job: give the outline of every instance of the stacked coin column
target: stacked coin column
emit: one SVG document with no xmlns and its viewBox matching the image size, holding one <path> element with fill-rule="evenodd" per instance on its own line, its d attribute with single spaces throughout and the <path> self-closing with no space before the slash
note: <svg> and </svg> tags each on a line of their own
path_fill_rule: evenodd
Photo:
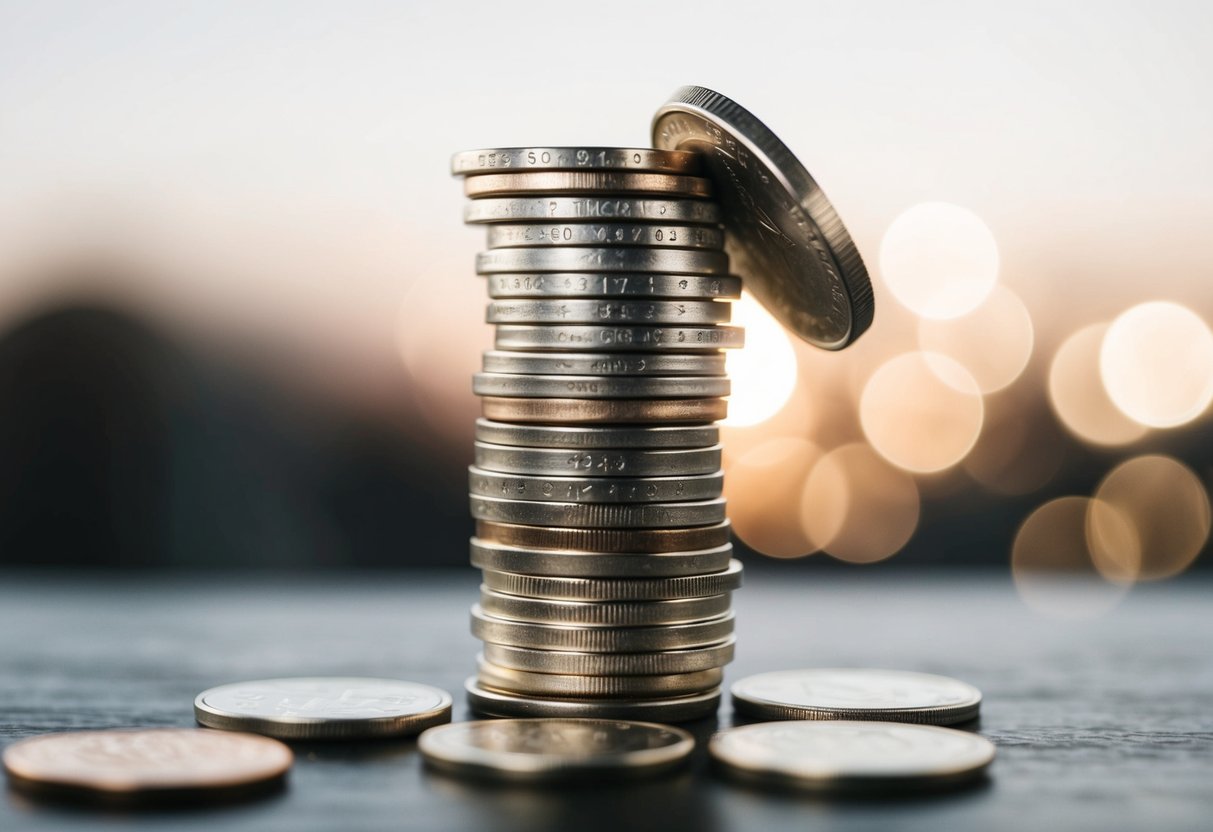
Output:
<svg viewBox="0 0 1213 832">
<path fill-rule="evenodd" d="M 718 206 L 710 200 L 710 181 L 697 175 L 699 156 L 685 152 L 611 148 L 532 148 L 456 154 L 453 172 L 465 176 L 466 221 L 486 224 L 489 250 L 479 255 L 476 270 L 488 279 L 488 321 L 496 326 L 496 349 L 486 353 L 473 389 L 483 400 L 469 490 L 477 534 L 471 541 L 472 564 L 484 570 L 480 601 L 472 610 L 472 632 L 484 642 L 478 675 L 468 682 L 469 703 L 477 713 L 505 716 L 586 716 L 681 721 L 707 716 L 717 709 L 722 671 L 734 649 L 730 592 L 740 584 L 741 566 L 731 558 L 716 421 L 725 415 L 728 390 L 722 348 L 741 346 L 742 332 L 726 325 L 741 282 L 729 275 Z"/>
</svg>

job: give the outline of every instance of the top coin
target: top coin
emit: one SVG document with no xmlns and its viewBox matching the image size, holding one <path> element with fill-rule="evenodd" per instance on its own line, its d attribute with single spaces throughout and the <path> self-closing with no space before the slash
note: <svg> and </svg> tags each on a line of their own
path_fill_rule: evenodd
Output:
<svg viewBox="0 0 1213 832">
<path fill-rule="evenodd" d="M 697 154 L 691 152 L 634 148 L 588 147 L 520 147 L 516 148 L 494 148 L 459 152 L 452 157 L 451 170 L 453 175 L 471 175 L 518 170 L 624 170 L 661 173 L 696 174 L 701 171 L 701 161 Z"/>
<path fill-rule="evenodd" d="M 818 185 L 789 149 L 752 114 L 722 95 L 702 87 L 690 86 L 679 89 L 654 117 L 652 133 L 655 146 L 667 150 L 687 150 L 700 152 L 708 176 L 713 180 L 716 200 L 723 206 L 729 258 L 747 286 L 777 319 L 807 342 L 826 349 L 842 349 L 866 331 L 873 318 L 874 300 L 870 279 L 852 239 Z"/>
<path fill-rule="evenodd" d="M 357 739 L 410 736 L 432 726 L 451 721 L 452 697 L 444 691 L 427 685 L 388 679 L 348 677 L 302 677 L 252 681 L 225 685 L 204 691 L 195 699 L 195 715 L 199 723 L 214 728 L 249 731 L 285 739 Z"/>
</svg>

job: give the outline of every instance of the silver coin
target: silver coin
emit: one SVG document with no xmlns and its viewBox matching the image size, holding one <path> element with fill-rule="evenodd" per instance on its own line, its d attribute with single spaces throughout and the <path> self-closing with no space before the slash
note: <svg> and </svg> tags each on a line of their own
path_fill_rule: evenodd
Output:
<svg viewBox="0 0 1213 832">
<path fill-rule="evenodd" d="M 702 177 L 672 174 L 623 171 L 552 171 L 533 170 L 489 173 L 464 178 L 464 194 L 471 198 L 540 195 L 618 195 L 631 194 L 664 197 L 710 197 L 712 193 L 712 181 Z"/>
<path fill-rule="evenodd" d="M 498 422 L 481 418 L 476 421 L 475 439 L 484 443 L 515 446 L 559 448 L 575 450 L 590 450 L 604 448 L 665 448 L 702 448 L 719 444 L 719 428 L 712 426 L 664 425 L 639 427 L 617 426 L 595 427 L 570 426 L 520 425 Z M 490 356 L 485 353 L 486 364 Z"/>
<path fill-rule="evenodd" d="M 634 221 L 715 224 L 721 221 L 721 211 L 716 203 L 701 199 L 653 199 L 606 195 L 596 196 L 556 196 L 484 198 L 469 201 L 464 208 L 464 221 L 468 223 L 513 222 L 536 220 L 575 221 Z"/>
<path fill-rule="evenodd" d="M 592 676 L 636 676 L 678 674 L 722 667 L 733 660 L 736 640 L 731 636 L 719 643 L 698 648 L 646 653 L 591 653 L 572 651 L 540 650 L 488 643 L 483 644 L 483 657 L 499 666 L 532 672 Z"/>
<path fill-rule="evenodd" d="M 702 275 L 729 275 L 729 258 L 721 251 L 616 247 L 572 247 L 566 248 L 496 249 L 478 253 L 476 260 L 477 274 L 560 272 L 586 272 L 591 273 L 612 272 Z"/>
<path fill-rule="evenodd" d="M 942 676 L 906 671 L 859 668 L 835 669 L 831 668 L 767 672 L 745 678 L 735 683 L 731 691 L 735 709 L 740 713 L 763 719 L 805 719 L 809 720 L 862 719 L 945 725 L 970 721 L 978 716 L 981 700 L 981 692 L 971 685 Z"/>
<path fill-rule="evenodd" d="M 501 472 L 542 476 L 555 475 L 583 475 L 607 477 L 660 476 L 681 476 L 714 473 L 720 469 L 722 447 L 658 449 L 566 449 L 518 447 L 475 442 L 474 447 L 475 465 L 486 470 Z"/>
<path fill-rule="evenodd" d="M 481 396 L 481 412 L 486 419 L 524 424 L 549 425 L 607 425 L 702 424 L 718 422 L 728 417 L 728 399 L 721 397 L 638 399 L 551 398 L 536 398 Z"/>
<path fill-rule="evenodd" d="M 514 524 L 497 521 L 476 520 L 476 534 L 478 539 L 503 545 L 535 550 L 554 550 L 570 552 L 593 552 L 596 557 L 606 554 L 672 553 L 703 550 L 721 546 L 729 542 L 731 527 L 727 520 L 717 524 L 689 527 L 652 528 L 645 529 L 625 528 L 579 528 Z"/>
<path fill-rule="evenodd" d="M 530 598 L 498 592 L 482 585 L 480 596 L 480 607 L 488 615 L 523 622 L 545 624 L 617 627 L 636 627 L 686 623 L 724 615 L 730 608 L 730 596 L 726 594 L 675 600 L 647 601 L 573 601 Z"/>
<path fill-rule="evenodd" d="M 532 696 L 550 696 L 636 698 L 686 695 L 719 688 L 724 672 L 717 668 L 682 674 L 639 676 L 596 676 L 536 673 L 505 668 L 486 661 L 481 657 L 478 666 L 478 681 L 485 688 Z"/>
<path fill-rule="evenodd" d="M 472 175 L 523 170 L 623 170 L 683 174 L 698 174 L 702 164 L 697 154 L 688 152 L 655 150 L 650 148 L 586 147 L 516 147 L 470 150 L 454 154 L 451 163 L 452 175 Z"/>
<path fill-rule="evenodd" d="M 602 274 L 549 272 L 534 274 L 503 273 L 485 276 L 489 296 L 493 298 L 575 298 L 588 297 L 611 298 L 665 298 L 678 300 L 697 299 L 735 299 L 740 297 L 741 279 L 727 275 L 714 276 L 610 273 Z"/>
<path fill-rule="evenodd" d="M 431 726 L 451 721 L 452 698 L 447 692 L 431 686 L 399 680 L 355 677 L 302 677 L 250 681 L 224 685 L 206 690 L 197 696 L 194 705 L 196 719 L 201 725 L 228 730 L 247 731 L 289 740 L 320 739 L 357 739 L 410 736 Z"/>
<path fill-rule="evenodd" d="M 777 319 L 805 340 L 825 349 L 840 349 L 853 341 L 869 327 L 874 313 L 872 286 L 858 251 L 834 209 L 811 176 L 788 148 L 752 114 L 722 95 L 701 87 L 683 87 L 657 112 L 652 126 L 653 143 L 660 148 L 692 150 L 702 153 L 724 209 L 728 234 L 727 251 L 746 285 Z"/>
<path fill-rule="evenodd" d="M 536 353 L 490 350 L 483 353 L 482 365 L 485 372 L 509 374 L 607 376 L 700 376 L 722 376 L 726 375 L 725 354 L 716 352 L 702 353 L 628 353 L 556 352 Z"/>
<path fill-rule="evenodd" d="M 720 250 L 724 244 L 724 235 L 720 229 L 706 225 L 635 223 L 548 223 L 494 224 L 487 227 L 486 244 L 489 249 L 559 246 L 642 246 L 650 248 L 703 249 Z"/>
<path fill-rule="evenodd" d="M 627 376 L 607 377 L 598 376 L 506 374 L 480 373 L 473 377 L 473 391 L 476 395 L 530 398 L 672 398 L 721 397 L 729 395 L 731 388 L 727 377 L 694 377 Z"/>
<path fill-rule="evenodd" d="M 760 783 L 830 791 L 874 791 L 891 788 L 957 785 L 979 779 L 995 756 L 995 746 L 982 736 L 962 731 L 934 726 L 862 721 L 779 721 L 735 727 L 715 735 L 708 746 L 713 758 L 726 766 L 731 773 Z"/>
<path fill-rule="evenodd" d="M 596 552 L 552 549 L 548 550 L 506 545 L 472 538 L 470 542 L 470 562 L 474 567 L 487 570 L 543 576 L 585 578 L 661 578 L 699 575 L 718 572 L 727 568 L 733 553 L 732 543 L 728 543 L 708 549 L 647 554 L 605 554 Z"/>
<path fill-rule="evenodd" d="M 723 476 L 721 472 L 689 476 L 624 478 L 616 477 L 551 477 L 505 474 L 469 466 L 469 492 L 476 496 L 508 498 L 517 500 L 580 503 L 634 504 L 712 500 L 722 494 Z"/>
<path fill-rule="evenodd" d="M 537 624 L 511 620 L 488 615 L 477 604 L 471 609 L 471 633 L 483 641 L 522 647 L 596 653 L 630 653 L 685 649 L 717 643 L 733 633 L 734 617 L 731 613 L 692 623 L 647 627 L 595 627 Z"/>
<path fill-rule="evenodd" d="M 711 324 L 728 322 L 731 316 L 731 304 L 712 301 L 672 301 L 654 300 L 632 301 L 569 299 L 545 300 L 522 299 L 518 300 L 494 301 L 488 304 L 486 318 L 487 323 L 628 323 L 644 325 L 665 324 Z"/>
<path fill-rule="evenodd" d="M 418 740 L 418 748 L 429 765 L 448 772 L 515 781 L 557 781 L 589 775 L 596 782 L 612 775 L 652 775 L 683 763 L 694 747 L 694 737 L 678 728 L 650 723 L 600 719 L 557 718 L 549 719 L 501 719 L 465 722 L 430 729 Z"/>
<path fill-rule="evenodd" d="M 498 325 L 496 329 L 495 347 L 506 350 L 541 350 L 646 351 L 697 351 L 741 348 L 744 344 L 744 334 L 742 328 L 729 326 L 645 326 L 567 325 L 548 324 L 544 325 Z"/>
<path fill-rule="evenodd" d="M 469 705 L 474 712 L 488 716 L 519 717 L 547 717 L 580 716 L 623 719 L 641 719 L 667 723 L 685 722 L 705 718 L 717 712 L 720 699 L 719 688 L 698 694 L 666 698 L 640 699 L 539 698 L 512 694 L 481 687 L 474 678 L 469 678 L 465 684 Z"/>
<path fill-rule="evenodd" d="M 535 526 L 561 526 L 573 528 L 615 528 L 638 529 L 713 525 L 726 520 L 724 497 L 692 502 L 654 503 L 600 503 L 527 501 L 470 494 L 469 499 L 472 517 L 476 519 Z"/>
<path fill-rule="evenodd" d="M 495 591 L 534 598 L 562 599 L 584 601 L 639 601 L 670 600 L 711 596 L 731 592 L 741 586 L 743 568 L 740 561 L 732 560 L 724 571 L 708 574 L 666 578 L 617 579 L 553 577 L 486 570 L 482 573 L 484 585 Z"/>
</svg>

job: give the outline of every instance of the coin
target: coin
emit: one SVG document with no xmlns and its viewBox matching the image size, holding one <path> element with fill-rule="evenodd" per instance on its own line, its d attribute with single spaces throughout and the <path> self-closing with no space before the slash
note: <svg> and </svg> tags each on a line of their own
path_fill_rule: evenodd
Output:
<svg viewBox="0 0 1213 832">
<path fill-rule="evenodd" d="M 693 376 L 671 377 L 610 377 L 563 375 L 496 374 L 482 373 L 473 377 L 473 392 L 480 396 L 527 398 L 550 398 L 554 397 L 598 399 L 718 398 L 728 396 L 731 391 L 730 381 L 723 377 L 697 377 Z"/>
<path fill-rule="evenodd" d="M 723 677 L 722 671 L 717 668 L 682 674 L 639 676 L 598 676 L 534 673 L 503 668 L 481 659 L 478 668 L 478 683 L 486 688 L 528 695 L 551 696 L 638 698 L 660 696 L 680 696 L 718 688 Z"/>
<path fill-rule="evenodd" d="M 912 787 L 917 791 L 928 786 L 954 786 L 979 780 L 995 756 L 995 746 L 979 735 L 953 729 L 924 725 L 904 725 L 885 722 L 849 721 L 824 722 L 811 720 L 769 722 L 732 728 L 714 736 L 709 745 L 711 756 L 738 777 L 768 785 L 784 785 L 823 791 L 874 791 Z"/>
<path fill-rule="evenodd" d="M 583 147 L 518 147 L 473 150 L 456 153 L 452 158 L 451 171 L 453 175 L 476 175 L 484 173 L 521 170 L 624 170 L 686 174 L 698 174 L 701 168 L 699 155 L 693 153 L 678 151 L 665 151 L 645 148 Z"/>
<path fill-rule="evenodd" d="M 684 763 L 694 746 L 694 739 L 688 732 L 668 726 L 642 722 L 599 719 L 556 718 L 552 719 L 505 719 L 465 722 L 428 730 L 419 740 L 418 747 L 429 765 L 445 771 L 509 780 L 538 781 L 565 780 L 582 776 L 592 777 L 596 783 L 611 775 L 652 775 Z"/>
<path fill-rule="evenodd" d="M 476 526 L 478 539 L 511 546 L 594 552 L 596 556 L 613 553 L 659 553 L 684 552 L 722 546 L 728 542 L 730 527 L 727 521 L 713 525 L 685 528 L 641 529 L 584 529 L 531 526 L 482 520 L 478 520 Z"/>
<path fill-rule="evenodd" d="M 731 312 L 730 304 L 711 301 L 668 301 L 654 300 L 632 301 L 564 299 L 552 300 L 523 299 L 490 302 L 485 318 L 488 323 L 597 323 L 619 322 L 644 325 L 663 324 L 711 324 L 728 322 Z"/>
<path fill-rule="evenodd" d="M 485 275 L 489 296 L 493 298 L 577 298 L 584 297 L 619 298 L 720 299 L 735 299 L 740 297 L 741 285 L 740 279 L 730 275 L 681 275 L 609 273 L 604 274 L 549 272 L 533 274 L 504 273 Z"/>
<path fill-rule="evenodd" d="M 486 245 L 491 249 L 522 247 L 568 246 L 643 246 L 651 248 L 722 249 L 724 242 L 723 233 L 720 229 L 705 225 L 634 223 L 548 223 L 494 224 L 487 228 Z"/>
<path fill-rule="evenodd" d="M 732 634 L 734 621 L 732 613 L 690 623 L 644 627 L 596 627 L 538 624 L 489 616 L 476 604 L 471 611 L 471 633 L 483 641 L 537 649 L 550 649 L 597 653 L 629 653 L 684 649 L 717 643 Z"/>
<path fill-rule="evenodd" d="M 471 564 L 479 569 L 554 577 L 593 578 L 657 578 L 678 577 L 718 572 L 728 567 L 733 551 L 732 545 L 727 543 L 706 549 L 655 553 L 606 553 L 558 548 L 547 550 L 500 544 L 474 537 L 470 542 Z"/>
<path fill-rule="evenodd" d="M 691 502 L 625 504 L 539 501 L 528 501 L 471 494 L 469 498 L 472 517 L 476 519 L 535 526 L 558 526 L 574 528 L 644 529 L 710 525 L 722 522 L 725 518 L 725 501 L 723 497 Z"/>
<path fill-rule="evenodd" d="M 513 350 L 564 350 L 681 351 L 714 350 L 743 347 L 744 336 L 742 328 L 727 326 L 675 326 L 546 324 L 542 325 L 497 325 L 495 345 L 498 349 Z"/>
<path fill-rule="evenodd" d="M 651 272 L 659 274 L 721 276 L 729 275 L 729 260 L 723 252 L 713 250 L 657 249 L 641 247 L 572 247 L 568 248 L 517 248 L 489 250 L 477 254 L 476 269 L 478 274 L 557 272 L 585 272 L 590 273 L 617 272 L 636 273 Z"/>
<path fill-rule="evenodd" d="M 475 198 L 489 196 L 524 196 L 530 194 L 558 195 L 563 194 L 635 194 L 689 197 L 711 197 L 713 183 L 701 177 L 655 173 L 607 171 L 517 171 L 506 173 L 489 173 L 467 177 L 464 183 L 464 192 L 468 197 Z"/>
<path fill-rule="evenodd" d="M 476 442 L 474 446 L 475 466 L 492 471 L 533 475 L 562 475 L 581 474 L 606 477 L 613 476 L 679 476 L 712 473 L 721 468 L 721 445 L 704 448 L 644 449 L 590 449 L 582 450 L 516 447 Z"/>
<path fill-rule="evenodd" d="M 656 425 L 642 427 L 521 425 L 478 419 L 475 428 L 475 439 L 485 443 L 517 446 L 562 448 L 579 450 L 605 448 L 700 448 L 719 444 L 719 429 L 712 426 Z"/>
<path fill-rule="evenodd" d="M 760 719 L 803 719 L 807 720 L 860 719 L 947 725 L 969 721 L 978 716 L 982 695 L 975 687 L 947 677 L 908 671 L 850 668 L 846 669 L 809 669 L 768 672 L 745 678 L 735 683 L 731 691 L 735 709 L 740 713 Z"/>
<path fill-rule="evenodd" d="M 714 499 L 721 495 L 724 475 L 719 471 L 707 474 L 665 477 L 565 477 L 516 475 L 490 471 L 469 466 L 469 491 L 474 496 L 505 497 L 518 500 L 587 503 L 614 503 L 627 504 L 696 501 Z"/>
<path fill-rule="evenodd" d="M 198 695 L 193 706 L 198 723 L 213 728 L 253 732 L 288 740 L 355 739 L 411 736 L 430 726 L 451 721 L 452 698 L 447 692 L 427 685 L 389 679 L 350 677 L 300 677 L 250 681 L 224 685 L 207 690 Z"/>
<path fill-rule="evenodd" d="M 652 199 L 637 197 L 602 195 L 598 196 L 551 196 L 500 198 L 487 197 L 469 201 L 464 210 L 465 223 L 513 222 L 535 220 L 575 221 L 640 221 L 718 224 L 722 216 L 717 204 L 703 199 Z"/>
<path fill-rule="evenodd" d="M 489 716 L 518 717 L 545 717 L 574 716 L 588 714 L 601 718 L 640 719 L 671 723 L 692 721 L 710 716 L 718 710 L 720 695 L 718 688 L 701 693 L 676 697 L 647 699 L 542 698 L 516 695 L 480 686 L 473 676 L 465 684 L 469 705 L 474 712 Z"/>
<path fill-rule="evenodd" d="M 250 734 L 195 729 L 157 728 L 145 729 L 79 731 L 38 736 L 16 742 L 4 750 L 3 762 L 12 786 L 55 796 L 129 801 L 198 798 L 211 800 L 222 795 L 231 796 L 280 784 L 294 761 L 291 750 L 276 740 Z"/>
<path fill-rule="evenodd" d="M 666 422 L 699 423 L 716 422 L 727 416 L 727 400 L 722 398 L 668 399 L 533 399 L 514 397 L 486 397 L 481 397 L 482 411 L 485 418 L 523 423 L 609 424 Z"/>
<path fill-rule="evenodd" d="M 574 601 L 530 598 L 499 592 L 481 585 L 480 607 L 487 615 L 530 623 L 617 627 L 650 626 L 691 622 L 721 616 L 729 611 L 731 597 L 727 594 L 674 600 L 646 601 Z"/>
<path fill-rule="evenodd" d="M 732 559 L 726 569 L 718 572 L 680 577 L 627 579 L 555 577 L 486 570 L 482 574 L 485 586 L 496 591 L 534 598 L 562 599 L 588 601 L 645 601 L 704 597 L 730 592 L 740 587 L 742 576 L 742 563 Z"/>
<path fill-rule="evenodd" d="M 723 207 L 728 238 L 726 247 L 737 273 L 744 278 L 747 287 L 779 321 L 808 342 L 830 350 L 845 347 L 865 331 L 873 320 L 874 304 L 871 283 L 859 253 L 832 205 L 801 163 L 781 141 L 753 115 L 724 96 L 704 88 L 691 86 L 679 89 L 654 117 L 652 131 L 654 145 L 663 149 L 685 149 L 702 153 Z"/>
<path fill-rule="evenodd" d="M 725 357 L 723 353 L 651 353 L 529 352 L 489 350 L 484 352 L 482 364 L 484 371 L 505 374 L 559 375 L 589 375 L 599 377 L 632 376 L 657 376 L 665 378 L 674 376 L 717 377 L 725 375 Z"/>
<path fill-rule="evenodd" d="M 646 653 L 589 653 L 572 651 L 540 650 L 488 643 L 483 644 L 484 657 L 498 666 L 533 672 L 578 675 L 605 676 L 628 676 L 661 675 L 691 672 L 720 667 L 732 661 L 734 655 L 735 639 L 731 636 L 717 644 L 697 648 Z"/>
</svg>

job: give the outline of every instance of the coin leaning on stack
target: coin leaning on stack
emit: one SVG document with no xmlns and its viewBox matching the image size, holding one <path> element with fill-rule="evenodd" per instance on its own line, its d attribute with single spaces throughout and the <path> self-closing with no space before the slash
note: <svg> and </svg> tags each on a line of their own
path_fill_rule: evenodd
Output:
<svg viewBox="0 0 1213 832">
<path fill-rule="evenodd" d="M 453 157 L 452 172 L 465 178 L 466 222 L 486 225 L 488 248 L 476 260 L 489 288 L 488 322 L 496 326 L 496 349 L 487 352 L 472 387 L 483 400 L 468 488 L 477 535 L 471 540 L 471 560 L 484 574 L 479 603 L 472 610 L 472 632 L 484 642 L 478 675 L 466 683 L 471 709 L 486 715 L 596 717 L 674 722 L 710 716 L 719 705 L 722 668 L 733 657 L 731 591 L 740 585 L 741 567 L 732 554 L 722 489 L 717 421 L 725 416 L 729 387 L 722 349 L 741 346 L 743 333 L 730 325 L 730 300 L 740 297 L 741 279 L 729 274 L 720 214 L 697 153 L 628 148 L 517 148 L 464 152 Z"/>
</svg>

